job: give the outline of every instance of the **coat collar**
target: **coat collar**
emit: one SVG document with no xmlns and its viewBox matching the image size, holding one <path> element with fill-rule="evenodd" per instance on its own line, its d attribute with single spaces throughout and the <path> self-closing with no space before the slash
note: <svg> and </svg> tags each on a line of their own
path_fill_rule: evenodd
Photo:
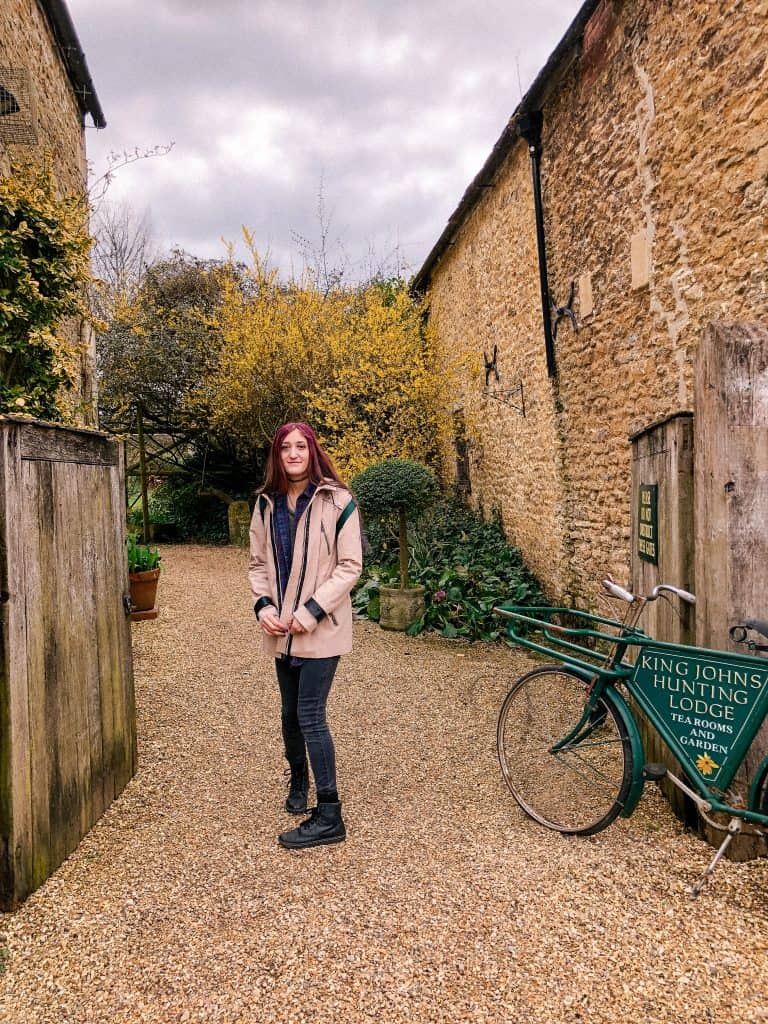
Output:
<svg viewBox="0 0 768 1024">
<path fill-rule="evenodd" d="M 329 478 L 325 478 L 316 486 L 315 491 L 310 500 L 310 504 L 319 492 L 323 491 L 332 492 L 346 489 L 341 485 Z M 257 502 L 262 496 L 267 502 L 272 510 L 274 507 L 274 501 L 272 496 L 264 490 L 260 490 L 257 494 Z"/>
</svg>

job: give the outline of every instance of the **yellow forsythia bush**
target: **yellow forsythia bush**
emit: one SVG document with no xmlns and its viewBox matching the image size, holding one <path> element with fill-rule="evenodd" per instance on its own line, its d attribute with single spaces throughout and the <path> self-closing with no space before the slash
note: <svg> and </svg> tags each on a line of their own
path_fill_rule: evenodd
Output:
<svg viewBox="0 0 768 1024">
<path fill-rule="evenodd" d="M 236 285 L 232 275 L 224 279 L 220 319 L 223 342 L 218 369 L 211 382 L 212 425 L 247 449 L 262 449 L 281 422 L 304 419 L 313 425 L 345 476 L 351 477 L 375 461 L 394 457 L 433 462 L 450 426 L 450 408 L 460 365 L 437 364 L 432 328 L 426 323 L 424 303 L 410 294 L 403 280 L 375 280 L 355 288 L 337 286 L 323 293 L 310 276 L 284 283 L 270 270 L 250 240 L 252 260 L 247 288 Z"/>
</svg>

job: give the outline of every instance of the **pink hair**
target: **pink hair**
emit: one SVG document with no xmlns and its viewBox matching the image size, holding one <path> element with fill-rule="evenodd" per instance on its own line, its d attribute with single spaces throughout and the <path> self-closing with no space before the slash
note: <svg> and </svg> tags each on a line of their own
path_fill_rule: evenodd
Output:
<svg viewBox="0 0 768 1024">
<path fill-rule="evenodd" d="M 313 429 L 305 422 L 289 422 L 279 427 L 273 438 L 267 458 L 263 491 L 270 493 L 286 493 L 288 489 L 288 479 L 280 457 L 282 444 L 288 434 L 295 430 L 300 432 L 307 442 L 309 451 L 309 480 L 316 486 L 324 479 L 331 479 L 345 487 L 330 457 L 321 446 Z"/>
</svg>

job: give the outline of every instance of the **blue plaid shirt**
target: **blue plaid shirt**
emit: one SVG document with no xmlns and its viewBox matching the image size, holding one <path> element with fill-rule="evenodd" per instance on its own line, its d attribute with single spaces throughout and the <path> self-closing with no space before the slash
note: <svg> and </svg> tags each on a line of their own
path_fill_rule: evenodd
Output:
<svg viewBox="0 0 768 1024">
<path fill-rule="evenodd" d="M 278 577 L 279 595 L 281 606 L 284 597 L 293 557 L 293 537 L 291 527 L 291 518 L 288 511 L 287 494 L 276 494 L 274 500 L 274 531 L 278 562 Z M 294 520 L 297 526 L 316 489 L 315 484 L 309 483 L 297 499 Z"/>
</svg>

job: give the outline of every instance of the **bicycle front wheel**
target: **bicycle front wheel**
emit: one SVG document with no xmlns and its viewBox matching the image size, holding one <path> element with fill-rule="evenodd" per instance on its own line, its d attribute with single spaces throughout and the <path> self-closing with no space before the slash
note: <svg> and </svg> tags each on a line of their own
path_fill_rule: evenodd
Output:
<svg viewBox="0 0 768 1024">
<path fill-rule="evenodd" d="M 573 738 L 559 747 L 580 722 L 588 696 L 588 684 L 576 673 L 565 667 L 547 666 L 530 671 L 515 682 L 502 704 L 497 727 L 497 747 L 503 776 L 515 800 L 528 815 L 546 827 L 568 834 L 590 835 L 602 830 L 620 814 L 632 781 L 632 750 L 627 728 L 608 693 L 601 697 L 585 724 Z"/>
</svg>

